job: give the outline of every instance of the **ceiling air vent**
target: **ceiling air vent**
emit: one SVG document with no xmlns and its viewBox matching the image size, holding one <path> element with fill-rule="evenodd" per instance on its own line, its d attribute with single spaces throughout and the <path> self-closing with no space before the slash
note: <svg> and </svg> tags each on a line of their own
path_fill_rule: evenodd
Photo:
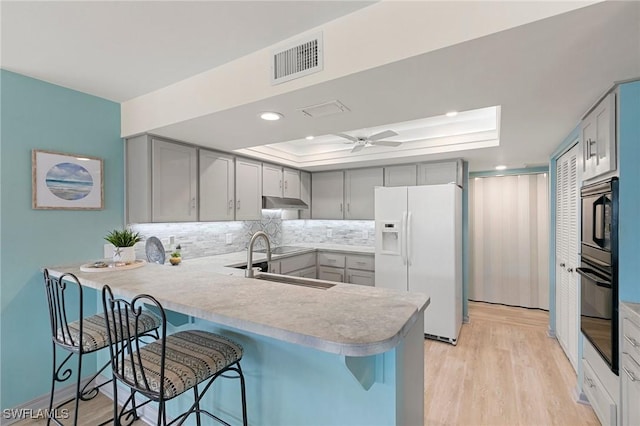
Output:
<svg viewBox="0 0 640 426">
<path fill-rule="evenodd" d="M 297 40 L 295 45 L 289 45 L 273 51 L 271 69 L 271 84 L 275 85 L 323 70 L 323 52 L 322 33 L 318 33 L 303 40 Z"/>
</svg>

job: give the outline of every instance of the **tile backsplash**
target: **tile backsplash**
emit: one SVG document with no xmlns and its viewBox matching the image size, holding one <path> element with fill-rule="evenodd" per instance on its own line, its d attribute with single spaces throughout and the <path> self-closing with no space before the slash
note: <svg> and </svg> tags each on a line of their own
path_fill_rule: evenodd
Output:
<svg viewBox="0 0 640 426">
<path fill-rule="evenodd" d="M 369 246 L 373 247 L 375 243 L 375 222 L 372 220 L 296 220 L 288 221 L 282 221 L 282 244 L 307 243 L 328 243 L 348 245 Z"/>
<path fill-rule="evenodd" d="M 269 211 L 263 211 L 263 218 L 259 221 L 204 222 L 176 223 L 162 223 L 134 224 L 129 227 L 140 233 L 144 239 L 155 236 L 165 243 L 173 236 L 176 243 L 172 246 L 165 245 L 165 250 L 169 251 L 174 249 L 176 245 L 180 244 L 183 257 L 190 258 L 242 251 L 246 249 L 252 235 L 256 232 L 261 230 L 267 233 L 272 245 L 281 245 L 282 237 L 282 223 L 279 212 Z M 144 244 L 137 244 L 136 249 L 136 254 L 138 258 L 146 259 Z M 258 240 L 255 248 L 261 248 L 265 245 L 262 240 Z"/>
<path fill-rule="evenodd" d="M 374 221 L 310 220 L 281 220 L 279 211 L 264 211 L 261 221 L 168 223 L 134 224 L 129 227 L 140 234 L 145 238 L 155 236 L 165 243 L 165 250 L 169 252 L 179 244 L 184 258 L 193 258 L 242 251 L 247 248 L 251 235 L 260 230 L 266 232 L 273 246 L 300 243 L 328 243 L 365 246 L 374 246 Z M 146 259 L 144 241 L 136 246 L 136 254 L 138 258 Z M 262 240 L 258 240 L 255 248 L 263 248 L 264 244 Z M 168 246 L 169 237 L 174 237 L 174 245 Z"/>
</svg>

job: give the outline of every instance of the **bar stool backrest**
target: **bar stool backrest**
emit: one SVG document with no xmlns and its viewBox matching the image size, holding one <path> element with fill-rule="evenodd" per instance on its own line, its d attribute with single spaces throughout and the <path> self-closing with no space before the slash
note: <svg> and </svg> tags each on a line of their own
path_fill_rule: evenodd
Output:
<svg viewBox="0 0 640 426">
<path fill-rule="evenodd" d="M 64 273 L 58 278 L 51 277 L 48 270 L 44 269 L 44 278 L 50 319 L 52 339 L 55 343 L 72 351 L 79 351 L 83 349 L 80 341 L 83 331 L 83 302 L 82 287 L 77 277 L 71 273 Z M 68 299 L 75 299 L 76 294 L 78 298 L 77 319 L 78 333 L 68 325 L 76 320 L 75 315 L 69 318 L 69 313 L 67 307 Z"/>
<path fill-rule="evenodd" d="M 103 286 L 102 296 L 109 342 L 112 369 L 114 376 L 135 390 L 140 392 L 153 400 L 159 400 L 164 395 L 166 340 L 166 315 L 160 303 L 152 296 L 143 294 L 136 296 L 130 301 L 114 297 L 109 286 Z M 144 305 L 157 313 L 161 320 L 160 367 L 158 377 L 152 380 L 143 366 L 140 350 L 147 343 L 141 339 L 149 335 L 138 331 L 144 328 L 139 326 L 139 320 Z"/>
</svg>

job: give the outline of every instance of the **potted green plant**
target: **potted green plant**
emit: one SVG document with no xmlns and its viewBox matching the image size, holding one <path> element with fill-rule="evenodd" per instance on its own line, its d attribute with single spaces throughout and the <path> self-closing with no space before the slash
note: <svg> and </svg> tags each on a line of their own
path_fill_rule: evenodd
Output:
<svg viewBox="0 0 640 426">
<path fill-rule="evenodd" d="M 181 254 L 179 251 L 176 251 L 172 252 L 169 260 L 172 265 L 178 265 L 181 261 Z"/>
<path fill-rule="evenodd" d="M 120 230 L 113 230 L 107 234 L 108 235 L 103 238 L 114 246 L 113 262 L 117 262 L 132 263 L 136 261 L 135 251 L 133 246 L 142 239 L 142 238 L 138 232 L 134 232 L 127 228 Z"/>
</svg>

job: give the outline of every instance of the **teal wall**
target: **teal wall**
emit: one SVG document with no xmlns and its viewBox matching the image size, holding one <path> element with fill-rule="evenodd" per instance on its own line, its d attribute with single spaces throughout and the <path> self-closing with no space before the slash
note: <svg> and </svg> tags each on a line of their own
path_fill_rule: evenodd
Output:
<svg viewBox="0 0 640 426">
<path fill-rule="evenodd" d="M 640 275 L 637 270 L 640 263 L 640 81 L 622 84 L 619 89 L 619 159 L 620 171 L 619 192 L 620 196 L 619 209 L 619 299 L 625 301 L 640 302 Z"/>
<path fill-rule="evenodd" d="M 1 141 L 0 176 L 1 201 L 0 284 L 0 405 L 3 409 L 15 407 L 49 392 L 51 369 L 51 349 L 48 314 L 40 268 L 45 265 L 84 261 L 102 257 L 102 238 L 109 229 L 122 226 L 124 205 L 123 144 L 119 136 L 120 126 L 120 109 L 118 104 L 3 70 L 0 70 L 0 137 Z M 31 205 L 31 149 L 41 149 L 99 157 L 104 160 L 105 209 L 98 211 L 32 210 Z M 95 295 L 90 295 L 84 312 L 95 312 L 97 305 Z"/>
</svg>

